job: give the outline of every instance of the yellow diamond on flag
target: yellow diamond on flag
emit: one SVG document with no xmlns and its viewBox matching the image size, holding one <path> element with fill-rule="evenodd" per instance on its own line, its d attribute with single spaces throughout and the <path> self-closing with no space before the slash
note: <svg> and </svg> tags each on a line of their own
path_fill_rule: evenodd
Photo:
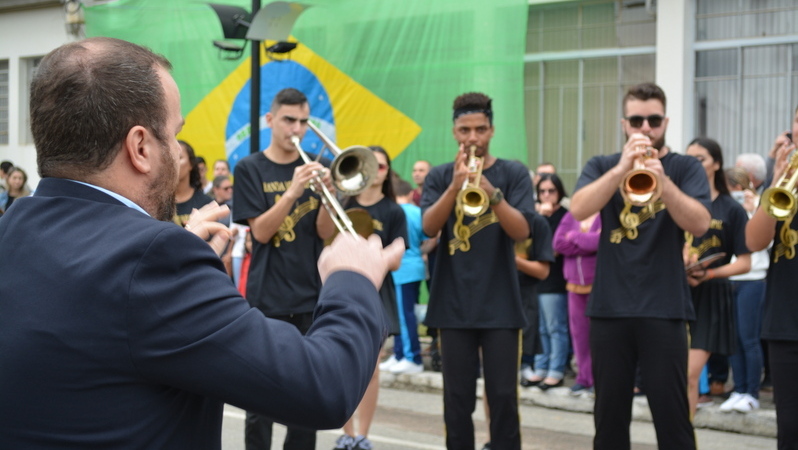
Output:
<svg viewBox="0 0 798 450">
<path fill-rule="evenodd" d="M 352 145 L 381 145 L 394 158 L 407 148 L 422 130 L 417 123 L 361 85 L 301 43 L 285 60 L 271 61 L 261 49 L 261 61 L 267 61 L 261 68 L 261 111 L 268 111 L 273 96 L 277 91 L 286 87 L 295 87 L 307 95 L 311 109 L 311 118 L 342 149 Z M 187 114 L 185 126 L 179 137 L 192 145 L 198 155 L 202 155 L 210 163 L 218 159 L 228 159 L 233 166 L 237 160 L 249 153 L 249 97 L 250 59 L 247 58 Z M 266 133 L 266 139 L 261 138 L 260 149 L 268 148 L 270 133 Z M 266 127 L 264 114 L 260 115 L 261 130 Z M 312 132 L 308 132 L 303 142 L 312 140 Z"/>
</svg>

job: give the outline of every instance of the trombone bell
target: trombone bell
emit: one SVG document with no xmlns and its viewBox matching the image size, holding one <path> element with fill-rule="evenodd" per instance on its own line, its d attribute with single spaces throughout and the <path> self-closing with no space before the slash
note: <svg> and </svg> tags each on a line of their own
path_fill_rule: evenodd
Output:
<svg viewBox="0 0 798 450">
<path fill-rule="evenodd" d="M 336 189 L 346 196 L 353 196 L 358 194 L 366 189 L 377 174 L 378 163 L 371 150 L 362 146 L 352 146 L 340 152 L 331 163 L 331 173 Z"/>
</svg>

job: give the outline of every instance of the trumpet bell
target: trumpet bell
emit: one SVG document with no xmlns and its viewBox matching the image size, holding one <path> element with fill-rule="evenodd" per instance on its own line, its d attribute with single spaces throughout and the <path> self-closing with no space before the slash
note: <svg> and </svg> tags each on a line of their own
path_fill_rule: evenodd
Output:
<svg viewBox="0 0 798 450">
<path fill-rule="evenodd" d="M 792 191 L 781 187 L 771 187 L 764 192 L 761 199 L 761 205 L 767 214 L 778 220 L 784 220 L 795 215 L 797 207 L 795 196 Z"/>
<path fill-rule="evenodd" d="M 473 217 L 479 216 L 486 212 L 489 204 L 489 199 L 485 191 L 479 187 L 470 186 L 460 191 L 459 194 L 462 204 L 463 213 L 468 216 Z"/>
<path fill-rule="evenodd" d="M 621 183 L 620 189 L 623 197 L 630 203 L 635 206 L 646 206 L 657 201 L 661 195 L 662 187 L 658 182 L 656 175 L 648 169 L 634 169 L 627 173 Z"/>
</svg>

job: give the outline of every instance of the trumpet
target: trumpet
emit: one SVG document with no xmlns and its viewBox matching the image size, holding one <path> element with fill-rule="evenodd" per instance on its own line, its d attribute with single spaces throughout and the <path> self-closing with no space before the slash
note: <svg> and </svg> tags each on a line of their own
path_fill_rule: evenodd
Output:
<svg viewBox="0 0 798 450">
<path fill-rule="evenodd" d="M 763 207 L 766 213 L 777 220 L 782 221 L 790 218 L 794 216 L 797 208 L 796 197 L 796 182 L 798 182 L 798 153 L 794 152 L 784 173 L 777 182 L 775 186 L 769 188 L 764 191 L 761 198 L 761 207 Z"/>
<path fill-rule="evenodd" d="M 312 123 L 308 121 L 308 126 L 334 155 L 334 159 L 330 165 L 331 175 L 336 189 L 348 196 L 354 196 L 365 190 L 371 183 L 377 173 L 378 164 L 371 150 L 362 146 L 352 146 L 342 150 L 338 147 Z M 317 175 L 311 184 L 311 189 L 320 194 L 322 203 L 327 210 L 338 231 L 342 233 L 349 233 L 353 236 L 367 236 L 373 231 L 373 227 L 370 215 L 362 210 L 352 212 L 352 217 L 345 211 L 336 197 L 327 187 L 322 180 L 321 175 Z M 297 136 L 292 136 L 291 140 L 305 164 L 313 162 L 301 147 L 300 140 Z"/>
<path fill-rule="evenodd" d="M 645 155 L 635 160 L 633 169 L 625 174 L 620 184 L 620 191 L 623 198 L 633 206 L 646 206 L 652 204 L 658 200 L 661 195 L 662 189 L 662 185 L 658 182 L 657 175 L 653 172 L 645 167 L 643 160 L 654 157 L 656 151 L 653 147 L 647 146 Z"/>
<path fill-rule="evenodd" d="M 487 210 L 489 203 L 489 199 L 487 194 L 483 189 L 479 187 L 480 183 L 484 158 L 475 156 L 476 146 L 472 145 L 469 150 L 470 154 L 467 166 L 469 175 L 475 174 L 474 182 L 469 182 L 468 177 L 464 182 L 460 191 L 457 197 L 457 204 L 461 206 L 463 213 L 468 216 L 475 217 L 481 215 Z"/>
</svg>

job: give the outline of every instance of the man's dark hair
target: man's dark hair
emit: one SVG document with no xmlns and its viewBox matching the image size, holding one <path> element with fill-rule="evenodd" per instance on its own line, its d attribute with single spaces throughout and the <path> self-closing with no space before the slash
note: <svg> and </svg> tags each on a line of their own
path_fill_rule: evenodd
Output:
<svg viewBox="0 0 798 450">
<path fill-rule="evenodd" d="M 666 109 L 666 97 L 664 91 L 657 85 L 653 83 L 642 83 L 630 87 L 623 99 L 622 103 L 623 107 L 624 115 L 626 114 L 626 104 L 631 99 L 635 99 L 643 101 L 651 99 L 657 99 L 662 103 L 664 112 Z"/>
<path fill-rule="evenodd" d="M 455 120 L 461 115 L 481 112 L 487 116 L 491 125 L 493 124 L 492 99 L 483 93 L 473 92 L 460 95 L 454 100 L 453 107 L 453 120 Z"/>
<path fill-rule="evenodd" d="M 30 99 L 31 128 L 37 153 L 37 163 L 41 177 L 66 177 L 80 179 L 99 172 L 110 166 L 129 130 L 138 125 L 150 130 L 159 141 L 165 142 L 167 138 L 164 128 L 167 118 L 165 95 L 157 69 L 171 70 L 171 64 L 164 58 L 141 46 L 113 38 L 99 37 L 63 45 L 43 58 L 32 81 Z"/>
<path fill-rule="evenodd" d="M 10 161 L 6 160 L 1 162 L 0 163 L 0 170 L 4 173 L 8 174 L 10 170 L 14 167 L 14 164 Z"/>
<path fill-rule="evenodd" d="M 282 105 L 300 105 L 308 103 L 307 97 L 300 91 L 294 88 L 285 88 L 278 92 L 275 96 L 272 102 L 270 111 L 274 114 Z"/>
<path fill-rule="evenodd" d="M 413 188 L 409 182 L 405 180 L 400 178 L 395 181 L 394 185 L 394 189 L 396 196 L 404 196 L 408 195 L 412 192 Z"/>
<path fill-rule="evenodd" d="M 196 156 L 196 160 L 197 164 L 207 164 L 206 161 L 203 156 Z"/>
</svg>

